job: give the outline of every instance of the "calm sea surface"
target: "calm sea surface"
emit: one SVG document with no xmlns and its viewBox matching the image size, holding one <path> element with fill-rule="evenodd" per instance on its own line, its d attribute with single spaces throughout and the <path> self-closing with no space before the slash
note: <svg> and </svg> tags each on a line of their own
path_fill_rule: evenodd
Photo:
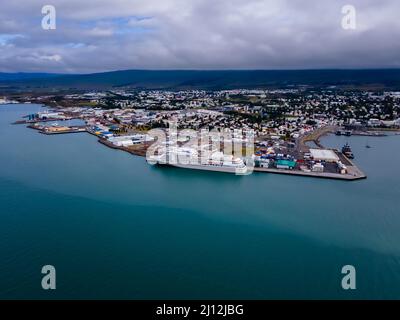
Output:
<svg viewBox="0 0 400 320">
<path fill-rule="evenodd" d="M 21 125 L 9 124 L 25 114 L 41 110 L 38 105 L 2 105 L 0 111 L 0 298 L 54 298 L 201 299 L 222 298 L 226 299 L 309 298 L 337 299 L 374 298 L 400 298 L 400 136 L 377 138 L 328 136 L 321 141 L 328 146 L 340 147 L 348 140 L 356 156 L 355 161 L 368 176 L 366 180 L 350 182 L 258 173 L 244 177 L 171 168 L 150 167 L 142 158 L 108 148 L 98 143 L 95 137 L 85 133 L 53 136 L 42 135 Z M 41 290 L 41 267 L 47 264 L 55 265 L 57 272 L 57 289 L 52 291 Z M 348 264 L 355 265 L 357 272 L 357 290 L 345 291 L 341 288 L 341 267 Z M 367 141 L 373 148 L 365 148 Z"/>
</svg>

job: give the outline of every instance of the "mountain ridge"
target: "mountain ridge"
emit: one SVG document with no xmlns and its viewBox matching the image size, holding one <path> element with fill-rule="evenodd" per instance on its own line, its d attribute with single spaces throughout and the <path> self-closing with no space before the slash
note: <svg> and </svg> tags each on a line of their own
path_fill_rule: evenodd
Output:
<svg viewBox="0 0 400 320">
<path fill-rule="evenodd" d="M 121 70 L 88 74 L 62 74 L 40 73 L 0 73 L 0 83 L 3 87 L 7 85 L 20 88 L 30 88 L 99 89 L 123 87 L 150 89 L 224 89 L 270 87 L 277 87 L 297 85 L 327 86 L 334 85 L 372 85 L 379 84 L 387 87 L 400 88 L 400 69 L 313 69 L 311 70 Z"/>
</svg>

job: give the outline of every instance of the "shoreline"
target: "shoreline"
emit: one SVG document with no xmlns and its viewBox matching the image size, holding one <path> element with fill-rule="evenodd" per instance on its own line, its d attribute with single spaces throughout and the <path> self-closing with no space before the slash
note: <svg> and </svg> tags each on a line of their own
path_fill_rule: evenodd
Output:
<svg viewBox="0 0 400 320">
<path fill-rule="evenodd" d="M 300 170 L 292 169 L 292 170 L 269 168 L 254 167 L 252 171 L 262 173 L 282 174 L 315 178 L 340 180 L 345 181 L 352 181 L 366 179 L 367 177 L 351 160 L 345 157 L 345 160 L 351 164 L 348 168 L 350 173 L 346 174 L 323 172 L 307 172 Z M 86 132 L 98 138 L 98 142 L 105 146 L 115 150 L 120 150 L 136 156 L 145 158 L 148 146 L 143 144 L 139 144 L 134 147 L 128 148 L 130 147 L 117 146 L 103 138 L 99 138 L 95 133 L 87 129 L 79 132 Z M 318 139 L 316 143 L 314 140 L 307 139 L 309 141 L 313 141 L 319 148 L 325 148 L 319 141 L 319 138 L 333 132 L 328 128 L 323 128 L 323 130 L 318 131 L 313 139 Z M 75 132 L 68 132 L 46 133 L 39 130 L 40 133 L 51 135 L 56 134 L 77 133 Z M 38 130 L 38 129 L 31 125 L 26 127 Z"/>
<path fill-rule="evenodd" d="M 333 172 L 315 172 L 298 169 L 284 169 L 272 168 L 254 167 L 253 172 L 281 174 L 310 177 L 315 178 L 335 179 L 337 180 L 350 181 L 366 179 L 367 177 L 352 161 L 343 155 L 338 150 L 330 149 L 335 151 L 338 155 L 347 165 L 348 172 L 344 174 Z M 72 127 L 68 130 L 49 132 L 44 131 L 43 128 L 39 128 L 33 125 L 36 121 L 29 122 L 25 120 L 13 122 L 13 124 L 28 124 L 28 128 L 38 130 L 40 133 L 48 135 L 86 132 L 95 136 L 98 138 L 98 142 L 112 149 L 124 151 L 135 156 L 145 157 L 149 144 L 147 143 L 142 143 L 128 147 L 124 146 L 117 146 L 105 139 L 100 137 L 90 130 L 88 126 Z M 310 148 L 307 144 L 307 142 L 313 142 L 319 149 L 326 149 L 320 141 L 320 138 L 326 135 L 334 133 L 338 126 L 326 126 L 317 129 L 297 139 L 297 150 L 300 154 L 305 152 L 309 152 Z M 55 121 L 52 119 L 47 119 L 47 121 Z"/>
<path fill-rule="evenodd" d="M 252 171 L 262 173 L 282 174 L 315 178 L 326 179 L 330 179 L 348 181 L 353 181 L 367 179 L 367 175 L 363 172 L 349 159 L 343 155 L 346 161 L 351 164 L 347 167 L 350 173 L 346 174 L 324 172 L 307 172 L 300 170 L 289 170 L 272 168 L 268 168 L 254 167 Z M 112 149 L 124 151 L 128 153 L 136 156 L 145 157 L 147 148 L 142 148 L 135 150 L 125 147 L 115 145 L 107 141 L 106 139 L 98 138 L 98 142 Z M 87 132 L 97 137 L 98 136 L 88 130 Z M 191 168 L 186 168 L 180 167 L 180 169 L 189 169 Z M 329 134 L 327 131 L 324 135 Z M 340 152 L 336 150 L 337 154 Z"/>
</svg>

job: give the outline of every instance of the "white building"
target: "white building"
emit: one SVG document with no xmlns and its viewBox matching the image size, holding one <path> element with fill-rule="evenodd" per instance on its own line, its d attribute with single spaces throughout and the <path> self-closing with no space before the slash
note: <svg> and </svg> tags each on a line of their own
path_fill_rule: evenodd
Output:
<svg viewBox="0 0 400 320">
<path fill-rule="evenodd" d="M 322 163 L 317 163 L 312 166 L 312 171 L 315 172 L 322 172 L 324 171 L 324 167 Z"/>
<path fill-rule="evenodd" d="M 312 158 L 316 161 L 336 162 L 340 161 L 339 160 L 339 158 L 333 150 L 325 149 L 310 149 L 310 151 Z"/>
</svg>

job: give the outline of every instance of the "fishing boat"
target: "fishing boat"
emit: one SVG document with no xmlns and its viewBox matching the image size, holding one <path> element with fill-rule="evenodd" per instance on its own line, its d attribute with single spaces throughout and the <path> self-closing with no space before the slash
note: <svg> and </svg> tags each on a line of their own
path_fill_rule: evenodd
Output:
<svg viewBox="0 0 400 320">
<path fill-rule="evenodd" d="M 343 147 L 342 149 L 342 153 L 348 158 L 350 159 L 354 159 L 354 155 L 351 148 L 347 142 Z"/>
</svg>

